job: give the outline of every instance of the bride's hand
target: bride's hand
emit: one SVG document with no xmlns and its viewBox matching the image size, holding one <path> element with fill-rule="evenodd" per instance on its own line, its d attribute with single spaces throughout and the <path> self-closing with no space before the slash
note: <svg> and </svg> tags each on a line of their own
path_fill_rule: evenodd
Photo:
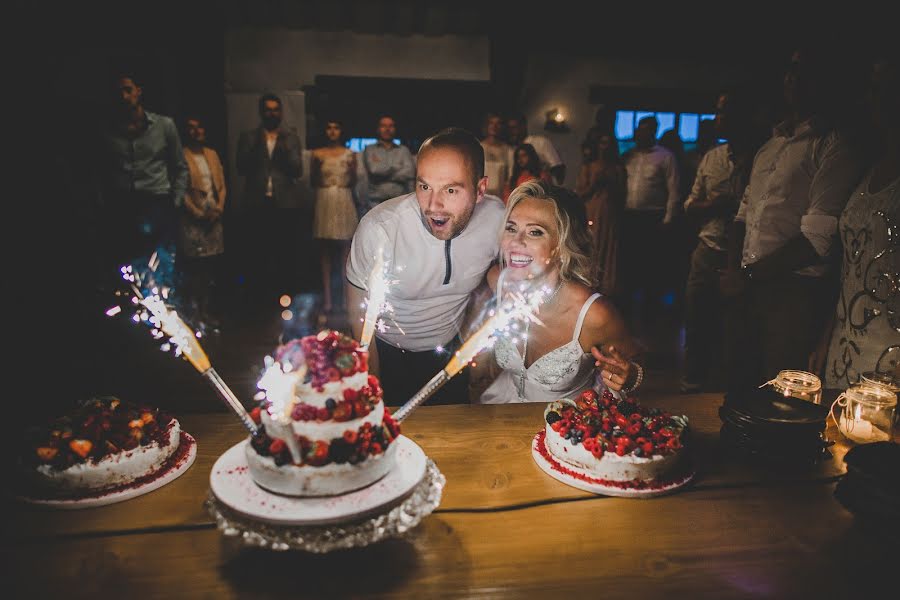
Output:
<svg viewBox="0 0 900 600">
<path fill-rule="evenodd" d="M 622 390 L 628 382 L 633 382 L 635 372 L 633 363 L 623 356 L 618 351 L 614 346 L 610 345 L 607 347 L 608 354 L 604 354 L 595 346 L 591 348 L 591 353 L 596 358 L 595 366 L 600 369 L 600 375 L 604 383 L 609 389 L 617 392 Z"/>
</svg>

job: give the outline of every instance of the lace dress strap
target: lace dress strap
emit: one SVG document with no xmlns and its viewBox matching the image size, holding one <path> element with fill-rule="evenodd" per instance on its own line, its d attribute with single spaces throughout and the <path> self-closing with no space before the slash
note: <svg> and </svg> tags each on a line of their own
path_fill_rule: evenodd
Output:
<svg viewBox="0 0 900 600">
<path fill-rule="evenodd" d="M 576 341 L 579 339 L 585 316 L 591 305 L 597 298 L 601 297 L 601 293 L 594 293 L 586 300 L 581 309 L 577 320 L 575 326 L 572 341 Z"/>
</svg>

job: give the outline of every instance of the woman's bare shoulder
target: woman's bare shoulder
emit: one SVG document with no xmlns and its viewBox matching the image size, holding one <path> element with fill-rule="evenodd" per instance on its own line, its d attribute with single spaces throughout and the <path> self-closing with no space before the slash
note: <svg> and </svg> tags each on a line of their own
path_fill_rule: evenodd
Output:
<svg viewBox="0 0 900 600">
<path fill-rule="evenodd" d="M 499 277 L 500 269 L 499 264 L 493 264 L 487 272 L 486 276 L 487 282 L 492 292 L 496 292 L 497 282 Z"/>
</svg>

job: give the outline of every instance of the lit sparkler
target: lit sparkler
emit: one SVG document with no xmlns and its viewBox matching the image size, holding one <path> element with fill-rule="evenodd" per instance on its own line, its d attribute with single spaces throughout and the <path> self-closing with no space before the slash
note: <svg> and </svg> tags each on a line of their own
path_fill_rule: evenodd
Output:
<svg viewBox="0 0 900 600">
<path fill-rule="evenodd" d="M 386 299 L 386 295 L 390 285 L 394 282 L 389 279 L 388 272 L 388 264 L 384 257 L 383 249 L 379 247 L 368 281 L 368 296 L 365 305 L 366 309 L 360 341 L 361 347 L 368 347 L 376 329 L 383 334 L 388 328 L 380 315 L 391 313 L 393 309 Z"/>
<path fill-rule="evenodd" d="M 270 434 L 285 441 L 294 459 L 298 463 L 302 461 L 301 447 L 291 428 L 292 419 L 290 413 L 293 407 L 294 387 L 298 378 L 302 380 L 307 370 L 305 363 L 300 365 L 295 371 L 291 362 L 286 360 L 280 363 L 267 356 L 265 360 L 267 367 L 256 386 L 262 391 L 256 396 L 260 400 L 266 399 L 265 408 L 269 418 L 267 425 Z"/>
<path fill-rule="evenodd" d="M 403 420 L 418 406 L 432 396 L 455 375 L 472 362 L 476 355 L 486 348 L 491 348 L 499 337 L 518 335 L 518 322 L 529 321 L 539 324 L 543 323 L 534 315 L 539 306 L 552 291 L 545 287 L 526 295 L 524 286 L 508 295 L 510 296 L 496 308 L 488 313 L 489 317 L 474 334 L 469 337 L 443 368 L 422 388 L 394 414 L 394 419 L 399 422 Z M 501 280 L 497 285 L 503 285 Z"/>
<path fill-rule="evenodd" d="M 132 301 L 139 311 L 133 316 L 136 322 L 145 322 L 151 325 L 154 338 L 159 339 L 168 336 L 168 340 L 163 343 L 163 349 L 174 347 L 176 356 L 182 356 L 204 377 L 230 409 L 234 412 L 254 437 L 259 433 L 259 429 L 242 404 L 212 366 L 208 357 L 198 341 L 199 334 L 190 329 L 178 315 L 176 311 L 168 307 L 164 300 L 169 294 L 169 288 L 153 286 L 147 296 L 141 293 L 141 277 L 129 265 L 121 269 L 123 279 L 129 282 L 135 295 Z M 149 262 L 150 271 L 154 272 L 159 265 L 158 254 L 154 253 Z M 114 308 L 105 312 L 110 316 L 119 314 Z"/>
</svg>

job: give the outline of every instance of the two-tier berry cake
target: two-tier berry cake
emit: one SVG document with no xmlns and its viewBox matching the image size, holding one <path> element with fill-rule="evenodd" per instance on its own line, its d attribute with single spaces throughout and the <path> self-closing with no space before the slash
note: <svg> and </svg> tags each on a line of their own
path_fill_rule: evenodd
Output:
<svg viewBox="0 0 900 600">
<path fill-rule="evenodd" d="M 295 496 L 324 496 L 341 494 L 365 487 L 384 477 L 393 468 L 399 426 L 385 408 L 378 378 L 368 374 L 368 353 L 357 341 L 336 331 L 322 331 L 317 335 L 304 337 L 281 346 L 276 350 L 274 361 L 258 384 L 267 397 L 250 414 L 264 428 L 247 446 L 246 454 L 251 476 L 256 484 L 272 492 Z"/>
</svg>

